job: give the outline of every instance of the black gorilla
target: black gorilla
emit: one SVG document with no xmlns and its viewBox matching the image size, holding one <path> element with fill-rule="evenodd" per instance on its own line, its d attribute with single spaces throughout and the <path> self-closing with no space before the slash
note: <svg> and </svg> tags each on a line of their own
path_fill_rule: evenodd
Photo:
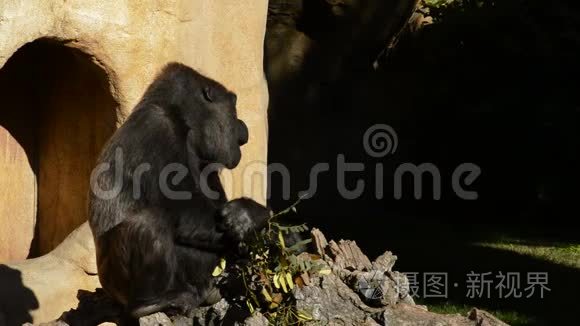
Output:
<svg viewBox="0 0 580 326">
<path fill-rule="evenodd" d="M 269 216 L 269 210 L 248 198 L 227 201 L 215 168 L 207 169 L 217 163 L 229 168 L 237 166 L 241 157 L 240 146 L 248 141 L 248 131 L 246 125 L 236 117 L 236 96 L 219 83 L 203 76 L 191 68 L 175 62 L 167 65 L 150 86 L 133 112 L 111 138 L 101 154 L 91 180 L 89 220 L 96 244 L 99 277 L 104 290 L 117 301 L 124 305 L 131 316 L 138 317 L 168 308 L 175 308 L 187 311 L 202 304 L 211 286 L 211 274 L 222 255 L 233 252 L 248 234 L 263 227 Z M 212 191 L 205 191 L 203 185 L 207 185 Z"/>
</svg>

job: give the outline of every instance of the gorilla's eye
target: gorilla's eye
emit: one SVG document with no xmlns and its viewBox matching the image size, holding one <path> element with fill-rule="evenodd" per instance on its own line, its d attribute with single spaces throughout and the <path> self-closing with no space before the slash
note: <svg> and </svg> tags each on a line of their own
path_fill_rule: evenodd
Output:
<svg viewBox="0 0 580 326">
<path fill-rule="evenodd" d="M 212 91 L 210 87 L 204 87 L 203 90 L 203 95 L 205 99 L 209 102 L 213 102 L 213 96 Z"/>
</svg>

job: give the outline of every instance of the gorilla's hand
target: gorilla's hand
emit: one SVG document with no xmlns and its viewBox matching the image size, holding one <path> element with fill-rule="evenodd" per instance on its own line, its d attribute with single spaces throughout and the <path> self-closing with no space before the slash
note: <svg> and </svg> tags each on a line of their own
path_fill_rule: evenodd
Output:
<svg viewBox="0 0 580 326">
<path fill-rule="evenodd" d="M 251 232 L 260 230 L 265 226 L 267 221 L 270 216 L 270 212 L 267 208 L 248 198 L 240 198 L 228 202 L 223 206 L 220 212 L 222 219 L 220 227 L 230 239 L 236 242 L 240 242 L 246 239 L 246 238 Z"/>
</svg>

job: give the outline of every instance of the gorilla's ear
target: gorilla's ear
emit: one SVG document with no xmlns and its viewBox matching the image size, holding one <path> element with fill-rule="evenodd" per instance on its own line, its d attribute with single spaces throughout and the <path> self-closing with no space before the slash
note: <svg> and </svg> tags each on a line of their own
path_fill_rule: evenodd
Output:
<svg viewBox="0 0 580 326">
<path fill-rule="evenodd" d="M 196 144 L 196 140 L 198 136 L 194 131 L 195 130 L 190 130 L 187 135 L 186 144 L 186 149 L 188 166 L 191 175 L 196 185 L 200 185 L 200 177 L 201 173 L 200 168 L 200 159 L 197 153 Z"/>
</svg>

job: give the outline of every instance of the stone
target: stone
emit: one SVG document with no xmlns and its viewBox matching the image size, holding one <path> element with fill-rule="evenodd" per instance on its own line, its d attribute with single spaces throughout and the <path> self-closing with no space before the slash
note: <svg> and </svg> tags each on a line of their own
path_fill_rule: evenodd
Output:
<svg viewBox="0 0 580 326">
<path fill-rule="evenodd" d="M 474 326 L 476 325 L 467 318 L 457 314 L 453 315 L 442 315 L 427 311 L 415 306 L 404 304 L 400 304 L 395 306 L 386 308 L 383 315 L 383 321 L 384 325 L 411 326 Z"/>
<path fill-rule="evenodd" d="M 334 260 L 334 264 L 339 268 L 351 271 L 354 270 L 370 270 L 372 267 L 371 263 L 367 256 L 362 253 L 361 249 L 357 246 L 355 241 L 345 240 L 340 240 L 337 244 L 334 240 L 330 241 L 328 246 L 331 258 Z"/>
<path fill-rule="evenodd" d="M 374 307 L 393 305 L 399 302 L 414 304 L 414 300 L 409 294 L 409 281 L 404 274 L 391 271 L 398 257 L 387 251 L 372 262 L 366 256 L 354 241 L 342 240 L 337 242 L 333 241 L 328 242 L 320 230 L 314 228 L 311 233 L 315 249 L 332 268 L 333 273 L 352 289 L 368 305 Z"/>
<path fill-rule="evenodd" d="M 64 312 L 77 306 L 79 290 L 94 291 L 100 284 L 97 276 L 93 241 L 91 231 L 86 223 L 70 235 L 62 244 L 49 254 L 12 265 L 0 265 L 0 308 L 0 314 L 5 314 L 8 325 L 19 324 L 27 322 L 41 323 L 56 319 Z"/>
<path fill-rule="evenodd" d="M 350 277 L 350 287 L 360 296 L 363 301 L 371 306 L 380 307 L 382 306 L 393 305 L 397 303 L 399 299 L 399 290 L 397 284 L 383 272 L 374 270 L 375 271 L 354 273 Z"/>
<path fill-rule="evenodd" d="M 296 307 L 298 311 L 303 311 L 312 316 L 313 320 L 325 324 L 357 325 L 366 321 L 369 314 L 379 314 L 383 309 L 369 307 L 345 284 L 341 280 L 337 275 L 332 274 L 321 276 L 318 284 L 295 288 L 293 293 L 296 301 Z"/>
<path fill-rule="evenodd" d="M 328 243 L 324 235 L 319 229 L 315 228 L 314 227 L 311 231 L 311 238 L 315 248 L 316 254 L 317 254 L 322 257 L 324 257 L 326 253 L 326 249 L 328 245 Z"/>
<path fill-rule="evenodd" d="M 390 251 L 387 251 L 375 259 L 372 263 L 372 269 L 377 270 L 381 270 L 386 272 L 391 271 L 393 267 L 397 260 L 397 256 L 393 255 Z"/>
<path fill-rule="evenodd" d="M 477 326 L 481 325 L 498 326 L 507 325 L 483 310 L 473 309 L 468 316 L 454 315 L 445 315 L 429 312 L 425 306 L 416 305 L 410 293 L 409 281 L 405 274 L 392 270 L 397 257 L 388 251 L 371 263 L 354 241 L 328 241 L 319 229 L 312 229 L 311 234 L 316 252 L 323 257 L 323 263 L 331 267 L 332 273 L 328 275 L 310 275 L 309 285 L 297 286 L 293 292 L 297 310 L 304 311 L 311 315 L 314 323 L 333 325 L 388 325 L 461 326 Z"/>
<path fill-rule="evenodd" d="M 507 326 L 509 325 L 493 316 L 492 314 L 486 311 L 474 308 L 468 313 L 468 318 L 473 321 L 475 321 L 475 325 L 480 326 Z"/>
<path fill-rule="evenodd" d="M 139 325 L 142 326 L 172 326 L 174 325 L 170 318 L 165 314 L 163 313 L 156 313 L 151 315 L 139 318 Z"/>
<path fill-rule="evenodd" d="M 268 326 L 269 324 L 268 319 L 258 312 L 255 312 L 255 313 L 244 321 L 244 325 L 247 326 Z"/>
<path fill-rule="evenodd" d="M 210 324 L 216 325 L 221 323 L 224 319 L 230 308 L 230 304 L 224 298 L 219 301 L 211 306 L 206 307 L 202 307 L 196 310 L 193 315 L 192 318 L 195 324 L 203 325 Z"/>
<path fill-rule="evenodd" d="M 374 319 L 370 317 L 367 317 L 364 322 L 360 325 L 362 326 L 380 326 L 380 324 Z"/>
<path fill-rule="evenodd" d="M 173 316 L 172 315 L 171 320 L 174 326 L 191 326 L 193 325 L 193 321 L 190 317 L 178 315 L 179 316 Z"/>
<path fill-rule="evenodd" d="M 5 102 L 0 111 L 0 151 L 9 154 L 0 156 L 0 197 L 4 198 L 0 210 L 0 264 L 0 284 L 11 284 L 0 292 L 0 310 L 0 319 L 19 324 L 27 322 L 41 323 L 56 319 L 63 312 L 76 307 L 78 290 L 92 291 L 99 286 L 95 268 L 91 234 L 85 222 L 86 194 L 89 190 L 89 176 L 100 145 L 128 115 L 158 71 L 168 62 L 177 61 L 189 65 L 224 84 L 238 95 L 238 114 L 250 129 L 249 143 L 242 147 L 243 157 L 238 169 L 223 172 L 222 176 L 229 198 L 248 196 L 264 204 L 266 193 L 267 121 L 268 92 L 263 70 L 263 47 L 267 10 L 267 0 L 174 0 L 94 0 L 38 1 L 7 0 L 0 3 L 0 85 L 9 85 L 1 96 Z M 32 67 L 39 67 L 38 78 L 27 78 Z M 41 138 L 32 138 L 31 129 L 46 132 Z M 31 144 L 42 139 L 38 152 Z M 39 91 L 33 95 L 27 93 L 29 87 Z M 29 162 L 40 161 L 40 170 Z M 49 112 L 44 116 L 35 116 L 38 112 Z M 25 260 L 29 255 L 42 257 Z M 252 178 L 257 172 L 264 178 Z M 46 69 L 52 74 L 41 74 Z"/>
</svg>

